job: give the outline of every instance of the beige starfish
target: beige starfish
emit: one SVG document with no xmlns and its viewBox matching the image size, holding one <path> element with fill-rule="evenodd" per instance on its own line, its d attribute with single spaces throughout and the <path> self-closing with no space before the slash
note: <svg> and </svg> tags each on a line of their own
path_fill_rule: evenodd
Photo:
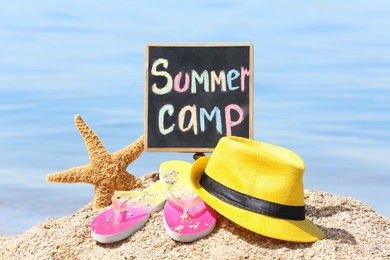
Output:
<svg viewBox="0 0 390 260">
<path fill-rule="evenodd" d="M 138 158 L 144 150 L 144 137 L 143 135 L 134 142 L 128 146 L 111 154 L 106 149 L 96 134 L 92 130 L 83 120 L 80 115 L 76 115 L 74 120 L 79 131 L 85 142 L 89 154 L 90 164 L 69 169 L 61 172 L 50 174 L 46 176 L 47 181 L 51 182 L 74 183 L 80 182 L 95 185 L 94 195 L 93 208 L 97 209 L 105 207 L 111 204 L 111 198 L 115 190 L 131 190 L 141 186 L 140 179 L 131 174 L 126 171 L 127 166 Z"/>
</svg>

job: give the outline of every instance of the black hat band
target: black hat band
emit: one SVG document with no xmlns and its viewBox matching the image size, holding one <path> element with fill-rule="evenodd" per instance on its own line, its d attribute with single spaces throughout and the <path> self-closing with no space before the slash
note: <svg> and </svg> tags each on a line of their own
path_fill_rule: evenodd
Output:
<svg viewBox="0 0 390 260">
<path fill-rule="evenodd" d="M 202 187 L 211 194 L 221 200 L 229 204 L 239 208 L 266 215 L 282 219 L 293 220 L 305 220 L 305 206 L 295 206 L 285 205 L 261 199 L 248 195 L 239 192 L 227 187 L 211 178 L 204 172 L 199 182 Z"/>
</svg>

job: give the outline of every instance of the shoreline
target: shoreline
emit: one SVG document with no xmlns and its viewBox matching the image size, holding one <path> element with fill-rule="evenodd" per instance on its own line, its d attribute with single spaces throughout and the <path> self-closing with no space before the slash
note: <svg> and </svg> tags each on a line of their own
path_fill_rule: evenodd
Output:
<svg viewBox="0 0 390 260">
<path fill-rule="evenodd" d="M 312 259 L 382 259 L 390 257 L 390 219 L 376 213 L 370 206 L 352 198 L 337 196 L 315 190 L 305 190 L 306 216 L 325 233 L 325 238 L 314 243 L 297 243 L 275 240 L 249 231 L 235 224 L 217 213 L 217 223 L 213 232 L 208 236 L 192 243 L 182 243 L 173 241 L 166 233 L 162 221 L 162 212 L 155 213 L 149 219 L 145 226 L 126 239 L 112 244 L 99 244 L 91 237 L 89 225 L 95 216 L 104 210 L 93 211 L 91 202 L 70 216 L 59 218 L 50 218 L 20 235 L 0 237 L 0 254 L 7 259 L 61 259 L 65 258 L 76 259 L 176 259 L 256 259 L 260 258 L 273 259 L 289 259 L 293 258 Z M 146 187 L 153 179 L 153 173 L 143 177 Z"/>
</svg>

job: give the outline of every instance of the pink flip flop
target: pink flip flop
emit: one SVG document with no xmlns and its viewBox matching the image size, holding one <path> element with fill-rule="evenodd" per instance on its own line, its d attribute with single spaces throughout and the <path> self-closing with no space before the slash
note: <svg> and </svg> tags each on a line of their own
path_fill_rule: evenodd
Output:
<svg viewBox="0 0 390 260">
<path fill-rule="evenodd" d="M 141 192 L 133 191 L 116 191 L 112 199 L 113 205 L 105 211 L 99 214 L 91 223 L 91 236 L 97 241 L 101 243 L 110 243 L 119 241 L 126 238 L 144 226 L 151 215 L 156 212 L 162 210 L 166 200 L 162 190 L 170 187 L 171 185 L 167 187 L 158 180 L 153 184 Z M 117 197 L 131 198 L 122 202 L 118 201 Z"/>
<path fill-rule="evenodd" d="M 164 178 L 164 172 L 172 173 L 172 169 L 176 174 L 176 179 L 173 185 L 169 190 L 165 190 L 167 201 L 164 207 L 163 219 L 165 228 L 168 235 L 174 240 L 182 242 L 191 242 L 206 236 L 210 234 L 215 227 L 216 219 L 216 211 L 201 200 L 191 188 L 190 179 L 190 171 L 192 166 L 190 163 L 181 161 L 181 163 L 176 162 L 176 166 L 180 165 L 181 168 L 171 169 L 165 165 L 163 165 L 159 168 L 166 171 L 160 172 L 160 178 Z"/>
</svg>

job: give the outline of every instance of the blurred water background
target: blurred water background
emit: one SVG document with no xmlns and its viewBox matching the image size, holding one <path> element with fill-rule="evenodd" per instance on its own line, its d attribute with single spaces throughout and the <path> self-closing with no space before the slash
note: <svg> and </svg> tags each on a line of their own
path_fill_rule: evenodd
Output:
<svg viewBox="0 0 390 260">
<path fill-rule="evenodd" d="M 287 147 L 299 154 L 306 163 L 305 187 L 357 199 L 371 206 L 380 214 L 390 217 L 390 171 L 390 21 L 389 17 L 390 5 L 389 1 L 233 1 L 229 0 L 175 1 L 38 1 L 1 1 L 0 9 L 0 235 L 17 235 L 48 218 L 70 215 L 92 200 L 93 186 L 86 184 L 73 184 L 49 183 L 44 179 L 47 174 L 90 163 L 83 140 L 73 122 L 74 115 L 80 114 L 101 139 L 108 150 L 113 152 L 130 144 L 144 132 L 144 56 L 145 44 L 153 42 L 250 42 L 254 44 L 254 139 Z M 158 168 L 163 160 L 180 159 L 192 161 L 192 154 L 144 152 L 127 170 L 139 177 Z"/>
</svg>

